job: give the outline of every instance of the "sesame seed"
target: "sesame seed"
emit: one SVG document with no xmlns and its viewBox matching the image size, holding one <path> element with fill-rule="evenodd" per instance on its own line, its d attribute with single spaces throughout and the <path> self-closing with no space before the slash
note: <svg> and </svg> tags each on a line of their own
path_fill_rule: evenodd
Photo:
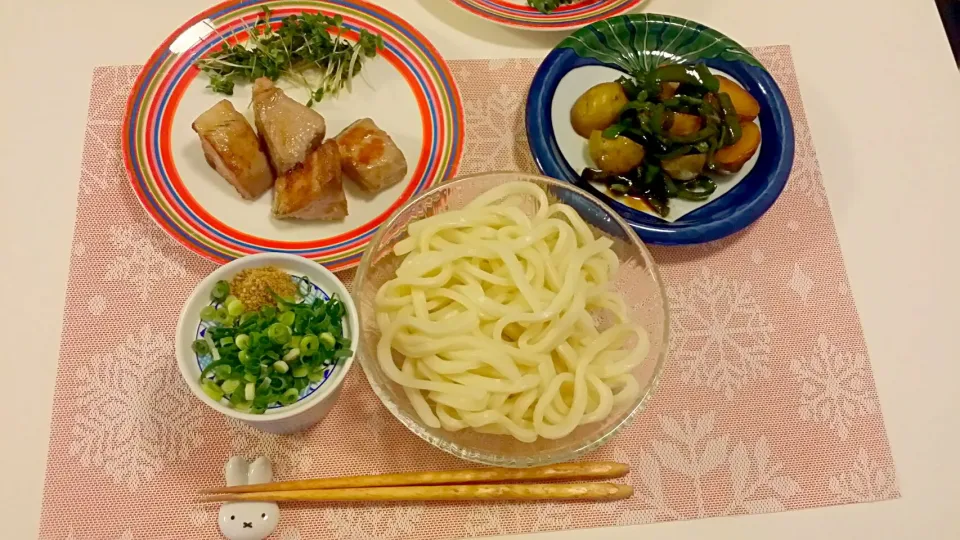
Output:
<svg viewBox="0 0 960 540">
<path fill-rule="evenodd" d="M 243 304 L 247 310 L 258 310 L 265 305 L 275 305 L 274 294 L 286 299 L 296 300 L 298 290 L 291 275 L 273 266 L 258 268 L 246 269 L 235 275 L 231 281 L 231 291 Z"/>
</svg>

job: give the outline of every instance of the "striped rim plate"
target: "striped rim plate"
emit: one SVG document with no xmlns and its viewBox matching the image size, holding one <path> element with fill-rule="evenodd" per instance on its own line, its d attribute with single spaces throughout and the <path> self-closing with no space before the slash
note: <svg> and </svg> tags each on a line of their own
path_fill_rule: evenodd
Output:
<svg viewBox="0 0 960 540">
<path fill-rule="evenodd" d="M 452 0 L 454 4 L 484 19 L 511 27 L 533 30 L 555 31 L 575 29 L 626 12 L 640 4 L 642 0 L 580 0 L 568 5 L 561 6 L 550 14 L 544 14 L 529 6 L 526 0 Z"/>
<path fill-rule="evenodd" d="M 291 253 L 315 260 L 336 271 L 355 266 L 376 229 L 393 211 L 421 191 L 455 175 L 463 148 L 463 111 L 460 96 L 445 61 L 425 37 L 401 18 L 377 6 L 357 0 L 247 0 L 220 4 L 194 17 L 165 40 L 144 66 L 129 97 L 123 135 L 123 154 L 134 191 L 149 214 L 166 232 L 194 252 L 219 263 L 249 254 L 268 251 Z M 199 114 L 224 97 L 207 89 L 207 77 L 192 64 L 223 41 L 241 41 L 267 5 L 273 11 L 272 22 L 278 24 L 283 17 L 303 12 L 318 12 L 343 16 L 346 39 L 355 40 L 360 28 L 383 35 L 385 48 L 376 59 L 369 60 L 350 88 L 314 107 L 326 118 L 328 136 L 334 135 L 358 118 L 370 117 L 392 136 L 408 160 L 408 178 L 376 196 L 365 196 L 346 182 L 349 216 L 342 222 L 289 222 L 270 218 L 270 193 L 255 201 L 245 201 L 205 162 L 198 140 L 190 125 Z M 238 84 L 230 101 L 251 120 L 250 84 Z M 292 98 L 307 101 L 307 90 L 281 84 Z"/>
</svg>

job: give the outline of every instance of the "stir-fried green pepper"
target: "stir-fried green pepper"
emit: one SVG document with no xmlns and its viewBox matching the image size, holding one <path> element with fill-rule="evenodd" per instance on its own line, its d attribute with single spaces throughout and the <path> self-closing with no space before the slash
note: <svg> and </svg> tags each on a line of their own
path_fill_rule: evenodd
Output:
<svg viewBox="0 0 960 540">
<path fill-rule="evenodd" d="M 677 186 L 677 197 L 687 200 L 694 201 L 702 201 L 707 199 L 716 189 L 716 185 L 709 177 L 701 176 L 696 179 L 682 183 Z"/>
<path fill-rule="evenodd" d="M 739 117 L 730 95 L 720 91 L 720 81 L 704 63 L 693 65 L 667 65 L 617 80 L 630 100 L 620 111 L 617 121 L 602 131 L 603 138 L 626 137 L 643 146 L 645 151 L 643 162 L 634 170 L 625 174 L 613 174 L 593 169 L 585 169 L 580 178 L 582 183 L 603 182 L 613 194 L 641 199 L 660 215 L 666 216 L 669 212 L 669 199 L 678 198 L 694 201 L 706 201 L 716 190 L 716 184 L 709 177 L 700 176 L 688 181 L 671 175 L 678 175 L 676 167 L 663 168 L 660 163 L 690 155 L 705 155 L 703 171 L 715 171 L 714 155 L 717 151 L 738 141 L 743 136 Z M 697 121 L 691 120 L 690 115 L 697 116 Z M 685 179 L 692 176 L 684 172 Z"/>
<path fill-rule="evenodd" d="M 720 130 L 714 125 L 708 125 L 694 134 L 683 136 L 671 136 L 670 138 L 671 142 L 679 144 L 687 145 L 696 143 L 707 140 L 718 135 Z"/>
<path fill-rule="evenodd" d="M 719 81 L 703 63 L 695 66 L 672 64 L 659 67 L 644 76 L 644 89 L 651 94 L 658 93 L 662 83 L 679 83 L 701 88 L 705 92 L 719 92 Z"/>
<path fill-rule="evenodd" d="M 725 140 L 727 145 L 734 144 L 739 141 L 742 135 L 742 130 L 739 121 L 738 115 L 730 97 L 727 93 L 718 93 L 717 98 L 721 106 L 723 117 L 724 128 L 727 132 L 728 136 Z"/>
</svg>

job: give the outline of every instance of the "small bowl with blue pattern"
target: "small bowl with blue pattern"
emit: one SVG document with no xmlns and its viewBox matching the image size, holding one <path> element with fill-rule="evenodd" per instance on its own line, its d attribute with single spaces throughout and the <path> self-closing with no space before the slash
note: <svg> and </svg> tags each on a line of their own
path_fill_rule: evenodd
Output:
<svg viewBox="0 0 960 540">
<path fill-rule="evenodd" d="M 339 357 L 310 377 L 308 384 L 298 390 L 295 400 L 284 405 L 275 402 L 261 414 L 246 412 L 230 406 L 226 397 L 217 400 L 203 389 L 201 375 L 214 359 L 212 353 L 205 351 L 197 352 L 192 345 L 199 340 L 204 340 L 206 334 L 216 322 L 201 320 L 201 310 L 209 306 L 216 308 L 219 304 L 211 299 L 211 293 L 220 281 L 229 281 L 243 270 L 266 267 L 273 267 L 289 274 L 291 280 L 298 290 L 299 302 L 312 302 L 317 299 L 328 300 L 336 294 L 344 308 L 342 321 L 343 337 L 355 343 L 360 330 L 356 309 L 351 296 L 342 282 L 331 272 L 316 262 L 294 255 L 279 253 L 261 253 L 240 258 L 218 268 L 199 283 L 182 309 L 177 327 L 175 349 L 180 371 L 191 392 L 206 405 L 229 417 L 237 419 L 265 432 L 276 433 L 290 433 L 303 430 L 320 421 L 329 411 L 337 399 L 343 382 L 353 363 L 355 352 L 355 344 L 348 355 Z"/>
</svg>

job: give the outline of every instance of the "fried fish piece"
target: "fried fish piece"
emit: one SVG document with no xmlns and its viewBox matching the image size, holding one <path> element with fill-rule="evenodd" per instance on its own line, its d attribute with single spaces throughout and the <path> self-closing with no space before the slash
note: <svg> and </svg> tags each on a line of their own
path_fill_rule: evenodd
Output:
<svg viewBox="0 0 960 540">
<path fill-rule="evenodd" d="M 407 163 L 404 156 L 390 136 L 376 125 L 371 118 L 363 118 L 353 123 L 335 137 L 339 146 L 343 171 L 349 178 L 355 182 L 365 191 L 373 193 L 381 191 L 401 181 L 407 173 Z"/>
<path fill-rule="evenodd" d="M 257 135 L 244 116 L 235 109 L 229 100 L 223 99 L 199 116 L 192 124 L 192 128 L 199 136 L 204 156 L 209 165 L 231 184 L 244 199 L 256 199 L 273 185 L 274 177 Z"/>
<path fill-rule="evenodd" d="M 262 77 L 255 81 L 253 89 L 253 106 L 255 123 L 260 136 L 266 144 L 272 164 L 277 175 L 284 174 L 306 159 L 307 155 L 321 144 L 326 134 L 325 120 L 319 113 L 290 98 L 269 79 Z"/>
<path fill-rule="evenodd" d="M 273 213 L 276 217 L 306 220 L 341 220 L 348 215 L 347 203 L 341 180 L 341 161 L 336 141 L 328 140 L 310 153 L 303 162 L 277 178 L 274 191 Z"/>
</svg>

